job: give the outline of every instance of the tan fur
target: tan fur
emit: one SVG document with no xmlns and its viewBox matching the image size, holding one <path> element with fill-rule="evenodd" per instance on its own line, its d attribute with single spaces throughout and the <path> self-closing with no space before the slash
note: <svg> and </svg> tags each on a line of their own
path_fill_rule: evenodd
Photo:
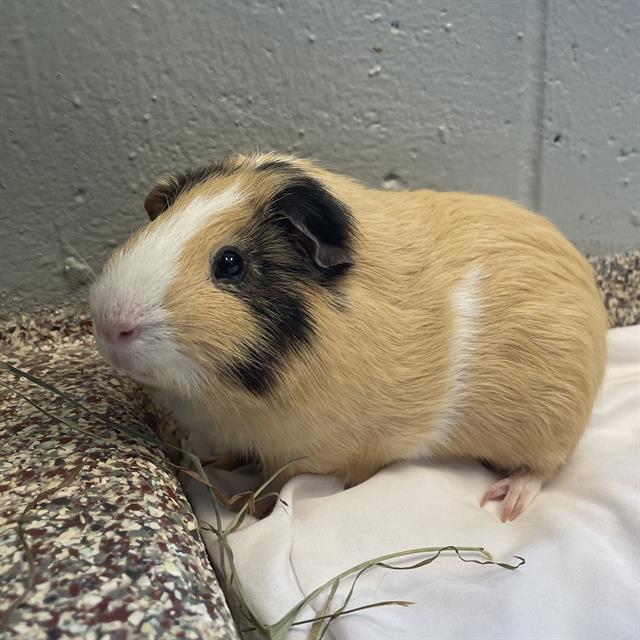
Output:
<svg viewBox="0 0 640 640">
<path fill-rule="evenodd" d="M 180 273 L 165 299 L 175 338 L 208 372 L 206 386 L 197 398 L 175 399 L 174 407 L 181 419 L 208 433 L 221 451 L 256 451 L 269 473 L 296 457 L 307 456 L 288 473 L 336 473 L 350 483 L 361 482 L 389 463 L 422 455 L 483 459 L 505 469 L 524 468 L 548 478 L 567 460 L 586 426 L 603 376 L 607 319 L 589 264 L 551 223 L 513 203 L 499 198 L 428 190 L 396 193 L 369 189 L 301 160 L 294 160 L 317 178 L 354 213 L 358 229 L 355 262 L 344 283 L 346 310 L 331 303 L 330 293 L 319 288 L 312 302 L 316 334 L 313 348 L 287 359 L 275 397 L 258 398 L 222 382 L 213 363 L 236 352 L 241 341 L 258 336 L 255 322 L 243 303 L 210 284 L 209 257 L 215 248 L 233 243 L 235 235 L 250 222 L 256 202 L 265 201 L 278 186 L 275 177 L 256 177 L 251 166 L 280 156 L 235 159 L 244 169 L 230 177 L 213 179 L 182 196 L 189 200 L 201 193 L 214 193 L 238 179 L 251 200 L 214 218 L 208 228 L 189 242 L 181 257 Z M 474 267 L 476 271 L 477 323 L 465 372 L 464 393 L 457 397 L 455 426 L 446 437 L 434 428 L 446 408 L 452 386 L 453 344 L 460 323 L 451 300 L 457 287 Z"/>
</svg>

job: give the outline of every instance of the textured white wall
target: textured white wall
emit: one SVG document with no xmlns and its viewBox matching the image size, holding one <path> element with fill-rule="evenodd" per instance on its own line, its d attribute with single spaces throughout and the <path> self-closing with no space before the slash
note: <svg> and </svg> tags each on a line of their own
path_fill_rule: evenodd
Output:
<svg viewBox="0 0 640 640">
<path fill-rule="evenodd" d="M 94 267 L 144 219 L 142 201 L 154 175 L 220 157 L 227 152 L 274 149 L 307 155 L 376 186 L 478 190 L 517 198 L 549 215 L 584 251 L 605 251 L 640 244 L 640 0 L 522 0 L 392 1 L 140 0 L 129 2 L 1 0 L 0 13 L 0 309 L 68 302 L 75 271 L 64 274 L 76 248 Z"/>
</svg>

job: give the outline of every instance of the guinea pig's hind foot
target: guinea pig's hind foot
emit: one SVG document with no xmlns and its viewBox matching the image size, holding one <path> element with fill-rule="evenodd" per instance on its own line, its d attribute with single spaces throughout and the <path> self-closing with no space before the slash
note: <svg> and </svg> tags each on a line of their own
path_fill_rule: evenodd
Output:
<svg viewBox="0 0 640 640">
<path fill-rule="evenodd" d="M 526 470 L 519 470 L 492 484 L 481 499 L 480 506 L 484 507 L 487 502 L 493 500 L 502 500 L 500 517 L 502 522 L 512 521 L 524 512 L 533 501 L 541 489 L 544 480 L 545 479 Z"/>
</svg>

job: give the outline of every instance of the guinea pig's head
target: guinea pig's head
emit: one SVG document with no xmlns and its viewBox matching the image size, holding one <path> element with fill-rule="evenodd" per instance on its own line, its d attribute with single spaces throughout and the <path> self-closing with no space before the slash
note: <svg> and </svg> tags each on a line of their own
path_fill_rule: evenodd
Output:
<svg viewBox="0 0 640 640">
<path fill-rule="evenodd" d="M 353 259 L 355 229 L 349 208 L 333 194 L 329 184 L 309 163 L 271 154 L 251 157 L 235 156 L 217 164 L 162 178 L 151 190 L 144 203 L 150 221 L 113 254 L 90 291 L 90 305 L 97 346 L 107 361 L 143 383 L 192 397 L 224 392 L 225 385 L 259 396 L 276 392 L 281 370 L 292 359 L 312 349 L 317 327 L 312 308 L 329 295 L 346 276 Z"/>
</svg>

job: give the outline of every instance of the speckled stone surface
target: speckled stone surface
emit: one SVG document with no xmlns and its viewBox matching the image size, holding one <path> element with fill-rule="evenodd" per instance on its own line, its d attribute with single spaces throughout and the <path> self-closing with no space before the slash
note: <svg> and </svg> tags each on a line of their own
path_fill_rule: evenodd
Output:
<svg viewBox="0 0 640 640">
<path fill-rule="evenodd" d="M 608 311 L 610 323 L 612 327 L 628 326 L 640 323 L 640 249 L 626 253 L 601 257 L 594 257 L 590 259 L 595 270 L 598 283 L 604 295 L 605 304 Z"/>
<path fill-rule="evenodd" d="M 88 433 L 83 434 L 38 411 L 13 392 L 0 386 L 0 625 L 0 637 L 37 639 L 68 638 L 237 638 L 236 631 L 204 549 L 192 511 L 164 455 L 155 448 L 138 443 L 40 389 L 0 371 L 0 380 L 23 392 L 47 410 L 75 423 Z M 24 318 L 0 327 L 0 349 L 3 359 L 59 387 L 85 403 L 92 411 L 117 423 L 150 433 L 148 407 L 139 390 L 104 366 L 93 347 L 86 316 L 70 318 L 61 312 L 35 320 Z M 29 551 L 20 540 L 20 527 Z"/>
<path fill-rule="evenodd" d="M 37 388 L 0 371 L 0 380 L 28 395 L 52 413 L 74 421 L 88 433 L 84 435 L 37 410 L 14 393 L 0 386 L 0 625 L 0 637 L 51 638 L 237 638 L 237 634 L 206 554 L 190 507 L 164 455 L 156 449 L 132 440 Z M 22 316 L 0 323 L 0 354 L 8 361 L 58 386 L 84 402 L 99 415 L 150 434 L 157 417 L 138 388 L 106 367 L 94 350 L 88 316 L 64 311 L 51 311 L 36 317 Z M 613 327 L 640 323 L 640 250 L 615 257 L 591 258 Z M 161 421 L 163 439 L 177 443 L 178 434 Z M 19 522 L 30 552 L 27 556 L 19 537 Z"/>
</svg>

